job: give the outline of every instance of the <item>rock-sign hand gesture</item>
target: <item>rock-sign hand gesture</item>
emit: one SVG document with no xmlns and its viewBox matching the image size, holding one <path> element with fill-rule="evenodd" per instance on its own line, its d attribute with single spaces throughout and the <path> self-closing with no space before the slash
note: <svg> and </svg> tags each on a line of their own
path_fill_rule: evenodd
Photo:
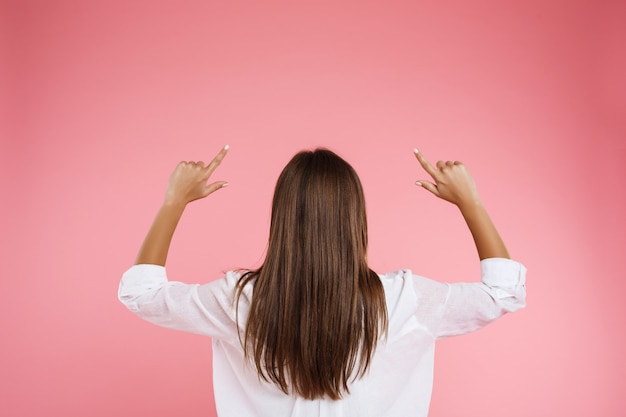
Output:
<svg viewBox="0 0 626 417">
<path fill-rule="evenodd" d="M 136 264 L 152 264 L 164 266 L 174 232 L 187 204 L 192 201 L 203 198 L 228 184 L 224 181 L 208 182 L 212 174 L 225 157 L 229 148 L 227 144 L 206 167 L 203 162 L 180 162 L 170 176 L 163 203 L 153 222 L 151 227 L 146 236 L 135 261 Z"/>
<path fill-rule="evenodd" d="M 414 153 L 421 166 L 431 177 L 434 182 L 424 180 L 420 180 L 415 183 L 421 186 L 437 196 L 456 205 L 460 210 L 472 234 L 480 259 L 493 258 L 510 258 L 505 245 L 482 203 L 476 189 L 475 183 L 473 178 L 463 163 L 456 161 L 438 161 L 434 167 L 429 162 L 416 148 Z"/>
<path fill-rule="evenodd" d="M 229 148 L 227 144 L 206 167 L 202 161 L 194 162 L 180 162 L 173 171 L 169 179 L 165 197 L 165 203 L 172 204 L 181 204 L 185 205 L 192 201 L 206 197 L 210 194 L 228 185 L 226 181 L 219 181 L 207 184 L 208 180 L 227 154 Z"/>
<path fill-rule="evenodd" d="M 415 148 L 414 153 L 421 166 L 431 177 L 434 182 L 423 180 L 419 180 L 415 183 L 421 186 L 437 196 L 460 207 L 469 204 L 479 204 L 480 200 L 476 188 L 474 180 L 469 171 L 464 164 L 458 161 L 437 161 L 436 166 L 432 166 L 428 160 Z"/>
</svg>

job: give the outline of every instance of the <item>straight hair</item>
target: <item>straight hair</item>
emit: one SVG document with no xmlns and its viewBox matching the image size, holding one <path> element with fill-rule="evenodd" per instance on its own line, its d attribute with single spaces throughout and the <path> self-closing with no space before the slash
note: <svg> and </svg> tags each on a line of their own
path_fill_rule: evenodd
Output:
<svg viewBox="0 0 626 417">
<path fill-rule="evenodd" d="M 363 376 L 369 368 L 379 337 L 387 331 L 387 311 L 383 287 L 379 277 L 367 264 L 367 225 L 364 196 L 361 183 L 354 169 L 334 152 L 325 149 L 297 153 L 285 167 L 279 177 L 274 192 L 267 254 L 263 263 L 258 269 L 246 272 L 236 284 L 236 301 L 237 305 L 245 285 L 253 281 L 253 293 L 242 342 L 246 358 L 253 362 L 260 378 L 277 386 L 286 394 L 292 393 L 307 399 L 328 398 L 338 400 L 349 391 L 350 382 Z"/>
</svg>

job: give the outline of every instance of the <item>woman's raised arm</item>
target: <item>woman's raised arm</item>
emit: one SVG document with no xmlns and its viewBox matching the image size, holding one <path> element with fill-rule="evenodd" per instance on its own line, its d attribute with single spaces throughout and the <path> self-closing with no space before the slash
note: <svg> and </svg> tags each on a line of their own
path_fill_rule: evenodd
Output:
<svg viewBox="0 0 626 417">
<path fill-rule="evenodd" d="M 460 210 L 469 228 L 474 240 L 480 260 L 488 258 L 510 258 L 509 254 L 502 239 L 490 218 L 477 192 L 474 180 L 463 163 L 456 161 L 438 161 L 434 168 L 428 161 L 416 148 L 414 152 L 417 159 L 426 172 L 431 176 L 434 182 L 420 180 L 415 183 L 421 186 L 437 196 L 456 205 Z"/>
<path fill-rule="evenodd" d="M 164 266 L 175 229 L 187 204 L 192 201 L 203 198 L 228 184 L 224 181 L 219 181 L 207 184 L 210 177 L 226 155 L 228 150 L 227 144 L 206 167 L 202 161 L 196 162 L 180 162 L 170 176 L 164 200 L 140 249 L 134 264 L 152 264 Z"/>
</svg>

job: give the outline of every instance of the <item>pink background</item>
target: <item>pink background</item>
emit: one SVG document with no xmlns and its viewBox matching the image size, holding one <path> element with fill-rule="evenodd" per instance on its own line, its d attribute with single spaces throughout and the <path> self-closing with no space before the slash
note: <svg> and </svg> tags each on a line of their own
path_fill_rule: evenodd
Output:
<svg viewBox="0 0 626 417">
<path fill-rule="evenodd" d="M 169 173 L 179 160 L 210 159 L 226 142 L 233 148 L 215 178 L 228 180 L 232 186 L 189 208 L 175 237 L 167 268 L 175 279 L 191 282 L 214 279 L 230 268 L 256 266 L 262 258 L 268 231 L 270 197 L 279 171 L 296 150 L 322 145 L 334 149 L 355 166 L 364 184 L 369 211 L 372 267 L 381 272 L 404 267 L 441 281 L 477 280 L 478 264 L 472 241 L 457 210 L 413 185 L 414 180 L 424 177 L 410 151 L 417 146 L 429 159 L 462 159 L 474 174 L 481 193 L 513 256 L 528 266 L 528 308 L 477 333 L 439 342 L 431 416 L 621 416 L 624 412 L 626 284 L 620 263 L 625 251 L 626 168 L 625 3 L 602 1 L 404 1 L 302 2 L 26 1 L 3 1 L 0 10 L 1 241 L 2 265 L 0 414 L 8 416 L 213 416 L 210 339 L 156 328 L 133 317 L 115 298 L 119 276 L 129 267 L 159 205 Z"/>
</svg>

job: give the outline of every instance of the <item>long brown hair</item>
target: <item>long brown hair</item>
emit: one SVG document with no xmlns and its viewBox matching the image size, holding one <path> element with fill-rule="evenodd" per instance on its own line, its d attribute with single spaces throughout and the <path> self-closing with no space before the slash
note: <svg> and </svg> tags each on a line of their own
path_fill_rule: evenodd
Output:
<svg viewBox="0 0 626 417">
<path fill-rule="evenodd" d="M 368 368 L 379 338 L 387 330 L 387 313 L 383 287 L 377 274 L 368 267 L 366 259 L 367 243 L 367 228 L 364 196 L 360 180 L 352 167 L 335 153 L 325 149 L 297 153 L 283 170 L 277 182 L 273 199 L 270 231 L 267 255 L 261 267 L 243 275 L 238 283 L 236 298 L 237 304 L 246 283 L 253 281 L 253 293 L 243 343 L 246 357 L 253 360 L 260 377 L 275 384 L 285 393 L 294 393 L 306 399 L 328 397 L 336 400 L 349 391 L 348 386 L 351 380 L 363 376 Z"/>
</svg>

